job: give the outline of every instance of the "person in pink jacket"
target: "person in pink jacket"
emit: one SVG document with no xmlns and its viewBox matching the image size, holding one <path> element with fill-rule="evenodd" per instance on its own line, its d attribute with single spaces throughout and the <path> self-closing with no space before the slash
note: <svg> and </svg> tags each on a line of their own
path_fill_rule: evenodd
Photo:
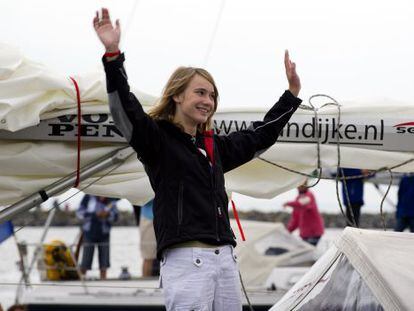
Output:
<svg viewBox="0 0 414 311">
<path fill-rule="evenodd" d="M 287 226 L 288 231 L 292 233 L 295 229 L 299 228 L 300 237 L 305 241 L 315 246 L 324 232 L 324 222 L 318 210 L 315 198 L 312 192 L 307 188 L 307 184 L 306 182 L 297 188 L 299 193 L 294 201 L 287 202 L 282 206 L 287 207 L 292 207 L 293 211 L 289 222 Z"/>
</svg>

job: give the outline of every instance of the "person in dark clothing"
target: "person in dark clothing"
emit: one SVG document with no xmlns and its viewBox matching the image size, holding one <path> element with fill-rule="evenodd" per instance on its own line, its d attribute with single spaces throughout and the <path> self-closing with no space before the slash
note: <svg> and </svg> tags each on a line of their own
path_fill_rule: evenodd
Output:
<svg viewBox="0 0 414 311">
<path fill-rule="evenodd" d="M 398 200 L 396 214 L 396 224 L 395 231 L 403 232 L 408 227 L 410 232 L 414 232 L 414 175 L 407 175 L 402 177 L 399 185 L 398 196 Z"/>
<path fill-rule="evenodd" d="M 11 306 L 6 310 L 9 311 L 26 311 L 27 309 L 24 305 L 20 304 L 15 304 Z M 0 308 L 1 310 L 1 306 Z"/>
<path fill-rule="evenodd" d="M 83 247 L 83 252 L 81 264 L 80 266 L 82 274 L 91 269 L 95 246 L 98 246 L 100 275 L 101 279 L 106 279 L 106 272 L 110 265 L 110 250 L 109 245 L 111 225 L 118 219 L 118 211 L 116 205 L 117 199 L 113 199 L 100 196 L 96 196 L 85 194 L 76 213 L 77 217 L 82 221 Z"/>
<path fill-rule="evenodd" d="M 134 217 L 135 217 L 136 225 L 138 226 L 140 225 L 141 211 L 141 206 L 139 205 L 132 205 L 133 209 Z"/>
<path fill-rule="evenodd" d="M 364 177 L 358 178 L 350 178 L 345 181 L 341 181 L 342 185 L 342 201 L 346 208 L 346 216 L 349 224 L 354 224 L 355 222 L 356 227 L 359 227 L 360 219 L 360 212 L 361 208 L 364 204 L 363 195 L 364 197 Z M 349 168 L 343 168 L 339 170 L 339 176 L 344 177 L 362 176 L 366 176 L 369 171 L 365 170 Z"/>
<path fill-rule="evenodd" d="M 157 256 L 161 261 L 161 281 L 167 310 L 242 310 L 241 288 L 234 248 L 236 242 L 230 226 L 228 214 L 228 199 L 225 188 L 224 173 L 243 165 L 275 143 L 281 131 L 301 102 L 297 97 L 301 87 L 295 64 L 291 62 L 287 50 L 285 54 L 285 67 L 289 87 L 261 121 L 253 122 L 251 128 L 222 136 L 216 135 L 212 130 L 212 119 L 218 103 L 218 90 L 211 75 L 205 69 L 190 67 L 179 67 L 170 77 L 158 103 L 149 114 L 145 113 L 137 98 L 130 91 L 124 66 L 125 55 L 119 51 L 120 27 L 118 20 L 113 26 L 107 9 L 102 9 L 102 17 L 97 13 L 93 21 L 94 28 L 105 49 L 103 60 L 106 76 L 110 109 L 116 125 L 128 142 L 135 150 L 139 159 L 143 164 L 155 194 L 153 206 L 155 232 L 157 244 Z"/>
</svg>

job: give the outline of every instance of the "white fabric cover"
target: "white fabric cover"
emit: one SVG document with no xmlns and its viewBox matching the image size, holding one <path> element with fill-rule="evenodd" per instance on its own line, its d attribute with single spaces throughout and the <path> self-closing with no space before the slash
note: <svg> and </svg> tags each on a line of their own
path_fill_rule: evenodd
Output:
<svg viewBox="0 0 414 311">
<path fill-rule="evenodd" d="M 369 310 L 374 311 L 383 311 L 384 309 L 372 293 L 363 279 L 349 262 L 345 256 L 342 254 L 338 259 L 338 263 L 332 271 L 332 273 L 329 278 L 324 280 L 320 290 L 315 290 L 304 300 L 300 303 L 296 309 L 302 311 L 327 310 L 358 311 L 364 311 Z M 313 298 L 310 298 L 311 294 Z"/>
<path fill-rule="evenodd" d="M 380 232 L 347 228 L 343 236 L 336 243 L 339 250 L 343 252 L 358 273 L 359 273 L 385 310 L 410 310 L 414 305 L 414 297 L 412 293 L 414 281 L 414 234 L 410 233 L 388 232 Z"/>
<path fill-rule="evenodd" d="M 68 114 L 77 114 L 76 93 L 75 87 L 69 76 L 63 76 L 51 71 L 45 66 L 25 58 L 19 50 L 4 44 L 0 44 L 0 129 L 15 131 L 39 124 L 40 120 Z M 72 76 L 78 84 L 81 97 L 82 114 L 100 113 L 109 113 L 104 73 L 103 70 L 82 75 Z M 156 98 L 143 93 L 137 90 L 131 89 L 145 106 L 151 105 L 155 102 Z"/>
<path fill-rule="evenodd" d="M 231 226 L 236 236 L 237 243 L 236 252 L 239 260 L 240 270 L 245 284 L 249 286 L 263 286 L 274 268 L 280 266 L 291 266 L 311 264 L 314 260 L 315 254 L 315 247 L 288 232 L 282 223 L 276 223 L 257 221 L 240 220 L 245 235 L 246 241 L 242 241 L 240 233 L 235 220 L 231 220 Z M 278 254 L 265 254 L 271 247 L 276 247 L 282 251 Z"/>
<path fill-rule="evenodd" d="M 335 243 L 299 282 L 292 287 L 289 291 L 271 310 L 307 310 L 308 305 L 312 306 L 315 301 L 332 301 L 331 305 L 336 305 L 341 296 L 348 291 L 353 293 L 346 296 L 343 302 L 343 309 L 353 301 L 358 301 L 367 305 L 376 306 L 377 310 L 410 310 L 414 304 L 414 297 L 412 293 L 412 287 L 414 283 L 414 263 L 412 259 L 414 252 L 414 234 L 410 233 L 375 231 L 347 227 L 341 236 Z M 323 289 L 337 283 L 344 285 L 337 287 L 338 294 L 332 293 L 332 287 L 329 291 Z M 373 299 L 368 300 L 371 294 Z M 347 282 L 351 285 L 346 287 Z"/>
<path fill-rule="evenodd" d="M 76 93 L 72 81 L 67 77 L 51 72 L 44 66 L 27 59 L 17 50 L 6 45 L 0 45 L 0 130 L 15 131 L 37 125 L 41 120 L 69 114 L 76 114 Z M 12 204 L 28 195 L 38 191 L 47 185 L 74 171 L 76 167 L 77 146 L 75 142 L 39 142 L 0 140 L 0 205 Z M 270 198 L 295 187 L 305 178 L 257 159 L 225 175 L 227 191 L 235 191 L 247 195 L 262 198 Z M 149 183 L 142 166 L 137 159 L 131 158 L 122 166 L 90 187 L 85 191 L 92 194 L 126 198 L 135 204 L 142 204 L 153 196 Z M 266 159 L 304 173 L 311 173 L 317 166 L 317 150 L 315 144 L 297 143 L 277 143 L 261 156 Z M 369 169 L 376 169 L 397 164 L 414 157 L 412 153 L 381 151 L 341 146 L 341 162 L 343 167 L 363 167 Z M 108 109 L 103 70 L 102 71 L 74 77 L 79 84 L 81 97 L 83 114 L 100 113 L 108 113 Z M 355 104 L 341 109 L 344 118 L 357 118 L 361 124 L 374 113 L 379 118 L 397 118 L 404 115 L 404 120 L 414 119 L 414 105 L 381 103 L 370 107 Z M 82 142 L 81 164 L 85 165 L 120 147 L 120 144 L 86 142 Z M 236 108 L 228 109 L 223 108 L 216 113 L 217 119 L 233 118 L 241 120 L 250 120 L 264 115 L 265 111 L 259 109 L 248 111 Z M 337 163 L 337 153 L 335 145 L 321 145 L 321 166 L 326 167 L 335 167 Z M 155 102 L 155 98 L 138 91 L 133 90 L 146 109 Z M 334 107 L 326 107 L 319 112 L 319 116 L 336 116 L 338 110 Z M 414 171 L 414 162 L 398 169 L 400 171 Z M 313 116 L 313 112 L 300 110 L 294 116 Z M 79 188 L 91 183 L 93 178 L 83 182 Z"/>
</svg>

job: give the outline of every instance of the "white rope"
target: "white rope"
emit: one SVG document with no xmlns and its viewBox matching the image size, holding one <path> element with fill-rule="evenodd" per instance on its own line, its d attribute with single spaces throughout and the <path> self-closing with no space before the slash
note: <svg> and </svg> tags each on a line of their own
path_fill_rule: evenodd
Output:
<svg viewBox="0 0 414 311">
<path fill-rule="evenodd" d="M 133 5 L 130 11 L 129 16 L 127 20 L 127 22 L 123 32 L 123 39 L 122 37 L 123 42 L 126 42 L 127 35 L 129 34 L 129 30 L 133 22 L 139 2 L 140 2 L 139 0 L 135 0 Z"/>
</svg>

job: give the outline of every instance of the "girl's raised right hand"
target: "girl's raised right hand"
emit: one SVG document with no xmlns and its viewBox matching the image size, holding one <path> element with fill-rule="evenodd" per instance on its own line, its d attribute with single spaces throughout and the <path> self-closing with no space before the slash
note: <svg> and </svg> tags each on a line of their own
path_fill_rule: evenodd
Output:
<svg viewBox="0 0 414 311">
<path fill-rule="evenodd" d="M 108 9 L 102 7 L 101 14 L 101 19 L 99 16 L 99 12 L 97 11 L 95 16 L 93 20 L 93 25 L 97 35 L 100 40 L 104 46 L 107 53 L 112 53 L 120 51 L 119 50 L 120 36 L 120 25 L 119 20 L 116 20 L 115 27 L 112 24 L 109 13 Z"/>
</svg>

